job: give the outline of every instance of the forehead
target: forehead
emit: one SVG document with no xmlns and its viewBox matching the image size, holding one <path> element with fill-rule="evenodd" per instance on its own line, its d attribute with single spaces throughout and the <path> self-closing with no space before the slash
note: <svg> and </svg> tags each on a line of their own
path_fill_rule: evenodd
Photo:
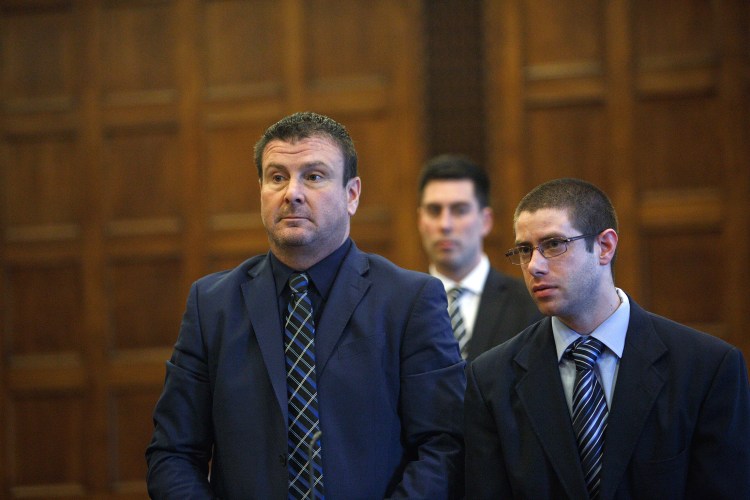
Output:
<svg viewBox="0 0 750 500">
<path fill-rule="evenodd" d="M 343 153 L 333 140 L 323 135 L 316 135 L 311 137 L 287 140 L 275 139 L 268 142 L 263 151 L 262 158 L 262 165 L 265 169 L 268 165 L 285 166 L 289 167 L 315 163 L 328 165 L 333 168 L 340 166 L 343 173 Z"/>
<path fill-rule="evenodd" d="M 460 202 L 470 202 L 476 200 L 473 182 L 468 179 L 439 179 L 429 181 L 425 186 L 423 190 L 422 199 L 422 204 L 448 204 Z"/>
<path fill-rule="evenodd" d="M 524 211 L 519 214 L 514 227 L 517 241 L 532 241 L 546 238 L 552 236 L 568 236 L 573 229 L 569 219 L 568 211 L 564 209 L 543 208 L 532 212 L 528 211 Z"/>
</svg>

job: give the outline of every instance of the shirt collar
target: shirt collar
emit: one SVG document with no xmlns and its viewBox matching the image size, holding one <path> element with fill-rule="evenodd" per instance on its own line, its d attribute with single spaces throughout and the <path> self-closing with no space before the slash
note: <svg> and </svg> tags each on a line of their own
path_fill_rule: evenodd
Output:
<svg viewBox="0 0 750 500">
<path fill-rule="evenodd" d="M 486 254 L 482 254 L 480 261 L 468 275 L 459 283 L 440 273 L 436 269 L 434 265 L 430 265 L 430 274 L 441 280 L 446 290 L 449 290 L 459 285 L 464 289 L 476 295 L 481 295 L 488 275 L 490 270 L 490 263 Z"/>
<path fill-rule="evenodd" d="M 607 348 L 615 354 L 618 358 L 622 357 L 629 320 L 630 312 L 630 307 L 627 295 L 620 289 L 616 287 L 616 291 L 621 300 L 620 304 L 613 314 L 611 315 L 590 334 L 604 343 Z M 580 334 L 571 329 L 555 316 L 552 316 L 552 328 L 558 359 L 560 361 L 566 349 L 570 344 L 581 336 Z"/>
<path fill-rule="evenodd" d="M 326 299 L 339 268 L 344 259 L 348 253 L 352 245 L 352 240 L 348 237 L 343 244 L 332 253 L 311 267 L 304 271 L 315 288 L 322 298 Z M 282 263 L 273 253 L 269 252 L 271 261 L 272 270 L 276 286 L 277 296 L 281 295 L 287 284 L 292 273 L 298 272 Z"/>
</svg>

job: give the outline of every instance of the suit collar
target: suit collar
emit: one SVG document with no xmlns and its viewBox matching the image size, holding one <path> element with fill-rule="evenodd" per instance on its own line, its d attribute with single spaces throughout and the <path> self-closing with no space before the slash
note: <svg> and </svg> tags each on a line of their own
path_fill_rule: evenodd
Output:
<svg viewBox="0 0 750 500">
<path fill-rule="evenodd" d="M 240 284 L 251 325 L 258 342 L 265 365 L 285 421 L 287 417 L 286 373 L 282 324 L 278 312 L 277 294 L 270 262 L 270 257 L 266 256 L 248 269 L 249 280 Z M 366 255 L 358 250 L 353 242 L 351 248 L 346 256 L 331 287 L 327 303 L 316 329 L 316 357 L 317 361 L 316 376 L 320 378 L 339 340 L 357 305 L 361 300 L 371 283 L 365 276 L 369 268 L 369 261 Z"/>
<path fill-rule="evenodd" d="M 550 319 L 546 318 L 533 327 L 534 331 L 513 361 L 526 374 L 520 375 L 516 391 L 531 424 L 560 481 L 570 498 L 584 498 L 588 495 L 578 453 L 577 445 L 560 377 Z"/>
<path fill-rule="evenodd" d="M 242 292 L 252 328 L 255 335 L 276 396 L 285 421 L 287 421 L 287 396 L 285 358 L 281 319 L 278 313 L 278 306 L 276 288 L 268 254 L 248 270 L 249 280 L 243 282 L 240 287 Z"/>
<path fill-rule="evenodd" d="M 616 429 L 606 433 L 603 462 L 601 498 L 612 498 L 622 479 L 646 420 L 666 380 L 667 375 L 657 362 L 661 358 L 667 354 L 667 348 L 657 334 L 647 312 L 629 297 L 631 312 L 623 355 L 618 372 L 613 401 L 608 420 L 608 429 Z"/>
<path fill-rule="evenodd" d="M 482 319 L 475 322 L 471 340 L 469 344 L 470 359 L 475 357 L 494 346 L 493 341 L 495 337 L 497 326 L 502 320 L 501 315 L 508 312 L 506 305 L 508 298 L 504 293 L 509 278 L 503 275 L 491 267 L 483 287 L 482 295 L 477 312 L 477 317 Z"/>
<path fill-rule="evenodd" d="M 365 276 L 369 269 L 369 261 L 366 255 L 359 250 L 353 242 L 351 249 L 346 256 L 332 285 L 326 306 L 322 313 L 320 323 L 316 329 L 316 373 L 319 379 L 322 375 L 329 360 L 355 309 L 372 283 Z"/>
</svg>

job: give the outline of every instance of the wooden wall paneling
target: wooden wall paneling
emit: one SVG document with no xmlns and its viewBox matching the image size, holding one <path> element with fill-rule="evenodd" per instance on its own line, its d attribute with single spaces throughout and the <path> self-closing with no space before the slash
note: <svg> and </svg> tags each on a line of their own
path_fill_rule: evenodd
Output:
<svg viewBox="0 0 750 500">
<path fill-rule="evenodd" d="M 86 494 L 85 446 L 86 412 L 85 396 L 83 392 L 43 391 L 28 393 L 11 393 L 11 397 L 6 406 L 8 412 L 9 450 L 8 468 L 5 472 L 8 476 L 10 484 L 9 493 L 11 498 L 66 498 L 81 497 Z"/>
<path fill-rule="evenodd" d="M 84 431 L 87 421 L 85 316 L 83 270 L 80 254 L 84 229 L 84 192 L 79 182 L 82 173 L 75 94 L 78 83 L 77 55 L 80 50 L 80 40 L 75 29 L 75 9 L 70 1 L 41 5 L 4 3 L 0 31 L 3 63 L 2 90 L 2 200 L 2 331 L 2 424 L 2 495 L 36 497 L 81 495 L 87 489 L 87 481 Z"/>
<path fill-rule="evenodd" d="M 417 229 L 416 196 L 417 175 L 426 155 L 424 80 L 425 76 L 424 57 L 424 28 L 423 21 L 427 7 L 416 1 L 389 1 L 385 3 L 390 13 L 392 35 L 395 40 L 399 40 L 396 50 L 390 51 L 393 67 L 388 109 L 390 138 L 386 145 L 393 145 L 393 150 L 385 163 L 364 163 L 366 169 L 382 171 L 385 176 L 392 176 L 395 188 L 389 204 L 400 208 L 395 219 L 396 225 L 391 230 L 395 242 L 393 254 L 383 253 L 399 265 L 414 269 L 424 269 L 421 242 Z M 388 165 L 388 168 L 380 169 L 378 165 Z"/>
<path fill-rule="evenodd" d="M 632 16 L 630 0 L 615 0 L 607 3 L 604 14 L 606 72 L 607 76 L 607 122 L 609 131 L 608 148 L 608 177 L 609 195 L 618 213 L 619 233 L 624 236 L 618 241 L 618 252 L 616 265 L 614 270 L 616 283 L 630 294 L 637 300 L 641 300 L 640 292 L 642 288 L 641 275 L 633 270 L 639 267 L 641 260 L 641 250 L 639 224 L 637 213 L 637 195 L 635 164 L 633 160 L 635 147 L 634 130 L 634 117 L 635 97 L 633 92 L 634 78 L 632 67 L 633 52 L 632 45 Z"/>
<path fill-rule="evenodd" d="M 328 1 L 105 0 L 61 1 L 11 0 L 0 5 L 3 55 L 0 215 L 2 269 L 0 369 L 2 466 L 4 473 L 1 496 L 84 498 L 145 498 L 143 451 L 151 432 L 151 411 L 162 386 L 165 362 L 175 341 L 189 283 L 207 271 L 232 267 L 249 256 L 267 250 L 267 237 L 260 221 L 257 178 L 251 148 L 266 126 L 287 113 L 308 108 L 332 115 L 349 127 L 360 150 L 365 191 L 352 231 L 364 249 L 381 252 L 404 265 L 414 265 L 419 254 L 414 208 L 416 173 L 423 159 L 421 64 L 421 3 L 390 0 L 346 2 Z M 65 425 L 52 442 L 57 450 L 46 455 L 39 450 L 57 419 Z M 52 280 L 64 291 L 48 298 L 44 286 Z M 54 320 L 65 326 L 49 336 Z M 51 312 L 49 316 L 36 314 L 41 307 Z"/>
<path fill-rule="evenodd" d="M 717 244 L 721 247 L 725 265 L 720 268 L 715 266 L 713 271 L 726 277 L 726 297 L 722 305 L 726 317 L 727 335 L 730 341 L 743 348 L 746 358 L 750 362 L 750 337 L 747 333 L 746 323 L 747 313 L 750 309 L 750 299 L 745 289 L 750 280 L 750 269 L 747 264 L 750 259 L 750 189 L 750 3 L 739 0 L 725 3 L 725 8 L 718 12 L 715 29 L 721 36 L 718 42 L 723 55 L 718 77 L 720 100 L 718 113 L 722 118 L 720 125 L 720 140 L 726 156 L 726 186 L 724 191 L 726 198 L 723 215 L 726 229 Z"/>
<path fill-rule="evenodd" d="M 486 81 L 487 165 L 492 181 L 492 199 L 495 216 L 494 227 L 485 244 L 485 249 L 494 265 L 516 277 L 521 273 L 504 258 L 504 253 L 511 245 L 507 244 L 514 239 L 512 217 L 517 203 L 526 192 L 525 171 L 522 154 L 524 135 L 524 81 L 523 62 L 521 1 L 517 0 L 500 2 L 485 0 L 483 4 L 484 20 L 483 29 L 486 60 Z"/>
<path fill-rule="evenodd" d="M 86 451 L 87 494 L 99 496 L 106 490 L 108 466 L 107 455 L 107 438 L 109 426 L 107 421 L 106 402 L 108 386 L 104 375 L 107 371 L 106 348 L 109 303 L 104 282 L 105 259 L 105 228 L 106 216 L 104 208 L 107 195 L 104 168 L 104 124 L 107 117 L 103 104 L 104 98 L 102 82 L 105 77 L 105 71 L 101 63 L 104 52 L 103 44 L 108 4 L 95 0 L 77 3 L 77 18 L 82 47 L 79 67 L 80 131 L 79 142 L 82 153 L 83 176 L 79 180 L 84 187 L 86 208 L 84 228 L 83 264 L 86 336 L 85 351 L 87 376 L 86 413 L 86 430 L 83 441 Z"/>
<path fill-rule="evenodd" d="M 300 80 L 295 74 L 299 65 L 298 57 L 288 55 L 297 53 L 297 33 L 300 28 L 299 5 L 288 1 L 281 4 L 273 1 L 207 1 L 200 5 L 200 69 L 202 89 L 198 97 L 199 108 L 202 161 L 199 184 L 205 187 L 200 197 L 204 204 L 203 214 L 207 249 L 204 264 L 205 271 L 216 271 L 234 267 L 249 257 L 267 251 L 268 245 L 260 214 L 258 174 L 254 162 L 253 146 L 266 127 L 288 112 L 288 100 L 299 92 L 292 83 Z"/>
<path fill-rule="evenodd" d="M 725 120 L 718 112 L 720 101 L 717 66 L 723 60 L 716 43 L 720 36 L 715 30 L 716 7 L 704 2 L 685 2 L 681 7 L 636 1 L 633 8 L 633 35 L 636 103 L 634 108 L 636 181 L 639 197 L 643 258 L 639 269 L 644 285 L 641 291 L 654 311 L 727 339 L 727 318 L 722 305 L 728 291 L 712 274 L 710 268 L 701 268 L 700 263 L 720 261 L 726 257 L 715 251 L 715 244 L 727 228 L 719 215 L 723 210 L 724 196 L 720 194 L 727 186 L 727 157 L 716 124 Z M 667 31 L 659 19 L 671 19 Z M 672 251 L 668 245 L 669 241 L 674 242 Z"/>
<path fill-rule="evenodd" d="M 519 198 L 534 185 L 553 176 L 577 175 L 601 185 L 610 194 L 620 214 L 621 250 L 616 270 L 618 284 L 651 309 L 728 339 L 747 351 L 748 337 L 732 331 L 749 304 L 739 288 L 747 281 L 748 221 L 745 215 L 748 196 L 748 4 L 691 1 L 674 3 L 622 0 L 589 3 L 509 0 L 504 2 L 484 1 L 489 155 L 496 177 L 494 197 L 502 203 L 497 220 L 510 228 L 512 211 Z M 737 270 L 729 284 L 714 278 L 715 267 L 730 264 Z M 490 238 L 492 255 L 500 239 L 494 231 Z M 665 255 L 672 239 L 679 248 Z M 715 252 L 713 245 L 721 245 L 727 252 Z M 703 293 L 712 294 L 712 300 L 702 300 Z"/>
<path fill-rule="evenodd" d="M 428 125 L 426 140 L 429 157 L 446 153 L 465 154 L 482 165 L 486 164 L 486 147 L 484 93 L 484 44 L 481 36 L 483 17 L 481 0 L 444 0 L 439 2 L 428 2 L 424 15 L 426 45 L 425 56 L 426 121 Z"/>
</svg>

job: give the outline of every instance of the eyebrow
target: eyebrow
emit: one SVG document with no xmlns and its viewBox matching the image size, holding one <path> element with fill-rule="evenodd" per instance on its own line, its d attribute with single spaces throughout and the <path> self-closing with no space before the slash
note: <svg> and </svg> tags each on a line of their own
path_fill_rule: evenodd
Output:
<svg viewBox="0 0 750 500">
<path fill-rule="evenodd" d="M 302 164 L 302 169 L 307 170 L 318 168 L 334 171 L 335 169 L 334 167 L 322 161 L 313 161 Z M 288 166 L 285 164 L 272 162 L 265 165 L 264 170 L 265 171 L 272 169 L 284 170 L 288 170 Z"/>
<path fill-rule="evenodd" d="M 560 233 L 551 233 L 539 239 L 539 242 L 557 238 L 564 239 L 567 237 Z M 521 241 L 515 240 L 517 241 L 513 244 L 516 246 L 525 246 L 523 245 L 533 246 L 531 242 L 527 241 Z"/>
</svg>

